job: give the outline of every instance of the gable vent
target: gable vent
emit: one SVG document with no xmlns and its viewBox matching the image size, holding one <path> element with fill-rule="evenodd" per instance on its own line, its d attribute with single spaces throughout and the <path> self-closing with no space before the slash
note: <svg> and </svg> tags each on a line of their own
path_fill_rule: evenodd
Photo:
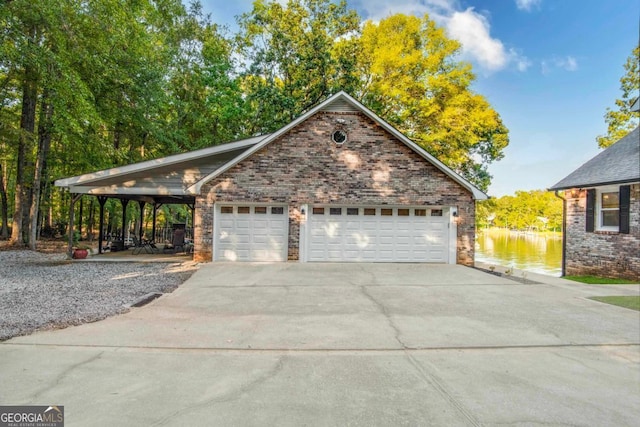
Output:
<svg viewBox="0 0 640 427">
<path fill-rule="evenodd" d="M 343 99 L 338 99 L 324 107 L 322 111 L 327 112 L 343 112 L 341 113 L 350 112 L 356 112 L 359 110 Z"/>
</svg>

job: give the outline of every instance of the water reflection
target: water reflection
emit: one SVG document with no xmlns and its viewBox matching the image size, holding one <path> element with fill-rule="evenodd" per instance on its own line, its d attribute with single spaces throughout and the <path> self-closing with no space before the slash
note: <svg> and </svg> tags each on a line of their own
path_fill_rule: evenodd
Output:
<svg viewBox="0 0 640 427">
<path fill-rule="evenodd" d="M 499 265 L 548 275 L 561 276 L 562 246 L 562 240 L 560 235 L 552 235 L 533 233 L 521 233 L 504 230 L 495 230 L 491 229 L 478 231 L 476 238 L 476 261 Z"/>
</svg>

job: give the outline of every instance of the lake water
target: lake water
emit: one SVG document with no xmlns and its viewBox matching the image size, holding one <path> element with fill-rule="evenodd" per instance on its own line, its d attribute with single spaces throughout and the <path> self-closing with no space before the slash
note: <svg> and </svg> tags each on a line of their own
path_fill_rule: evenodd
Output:
<svg viewBox="0 0 640 427">
<path fill-rule="evenodd" d="M 476 261 L 499 265 L 554 276 L 561 276 L 562 248 L 562 240 L 560 236 L 551 236 L 533 233 L 529 234 L 510 232 L 506 231 L 483 230 L 476 233 Z"/>
</svg>

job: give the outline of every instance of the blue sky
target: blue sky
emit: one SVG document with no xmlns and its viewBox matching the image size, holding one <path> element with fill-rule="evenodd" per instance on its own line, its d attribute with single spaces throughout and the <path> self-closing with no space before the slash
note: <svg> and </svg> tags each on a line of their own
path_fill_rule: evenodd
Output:
<svg viewBox="0 0 640 427">
<path fill-rule="evenodd" d="M 623 65 L 640 38 L 640 1 L 632 0 L 348 0 L 349 6 L 357 10 L 363 19 L 378 20 L 394 13 L 422 15 L 426 13 L 463 45 L 462 57 L 472 63 L 477 77 L 473 90 L 485 96 L 502 117 L 510 132 L 510 145 L 505 151 L 505 158 L 489 167 L 494 177 L 489 192 L 490 196 L 499 197 L 520 190 L 544 189 L 554 184 L 597 153 L 596 137 L 607 132 L 603 114 L 621 94 L 619 80 L 624 72 Z M 236 29 L 235 16 L 251 10 L 252 0 L 202 0 L 204 10 L 210 14 L 214 22 Z"/>
</svg>

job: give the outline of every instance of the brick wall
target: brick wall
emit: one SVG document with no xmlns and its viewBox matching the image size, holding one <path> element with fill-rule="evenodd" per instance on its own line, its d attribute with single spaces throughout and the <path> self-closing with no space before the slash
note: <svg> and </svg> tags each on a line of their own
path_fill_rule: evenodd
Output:
<svg viewBox="0 0 640 427">
<path fill-rule="evenodd" d="M 289 249 L 288 256 L 290 260 L 298 259 L 299 220 L 298 209 L 304 204 L 411 205 L 442 206 L 454 206 L 458 208 L 457 263 L 472 265 L 474 255 L 474 201 L 471 193 L 448 177 L 363 114 L 319 112 L 214 180 L 204 185 L 200 195 L 196 200 L 196 217 L 194 225 L 196 260 L 209 262 L 212 258 L 213 222 L 213 207 L 216 202 L 246 202 L 287 203 L 290 207 Z M 348 141 L 340 146 L 331 141 L 331 134 L 338 127 L 348 132 Z"/>
<path fill-rule="evenodd" d="M 580 199 L 567 199 L 566 250 L 566 275 L 594 275 L 603 277 L 622 278 L 633 280 L 640 280 L 640 184 L 632 184 L 631 189 L 630 220 L 630 234 L 622 234 L 615 232 L 586 232 L 586 195 L 582 194 Z"/>
</svg>

